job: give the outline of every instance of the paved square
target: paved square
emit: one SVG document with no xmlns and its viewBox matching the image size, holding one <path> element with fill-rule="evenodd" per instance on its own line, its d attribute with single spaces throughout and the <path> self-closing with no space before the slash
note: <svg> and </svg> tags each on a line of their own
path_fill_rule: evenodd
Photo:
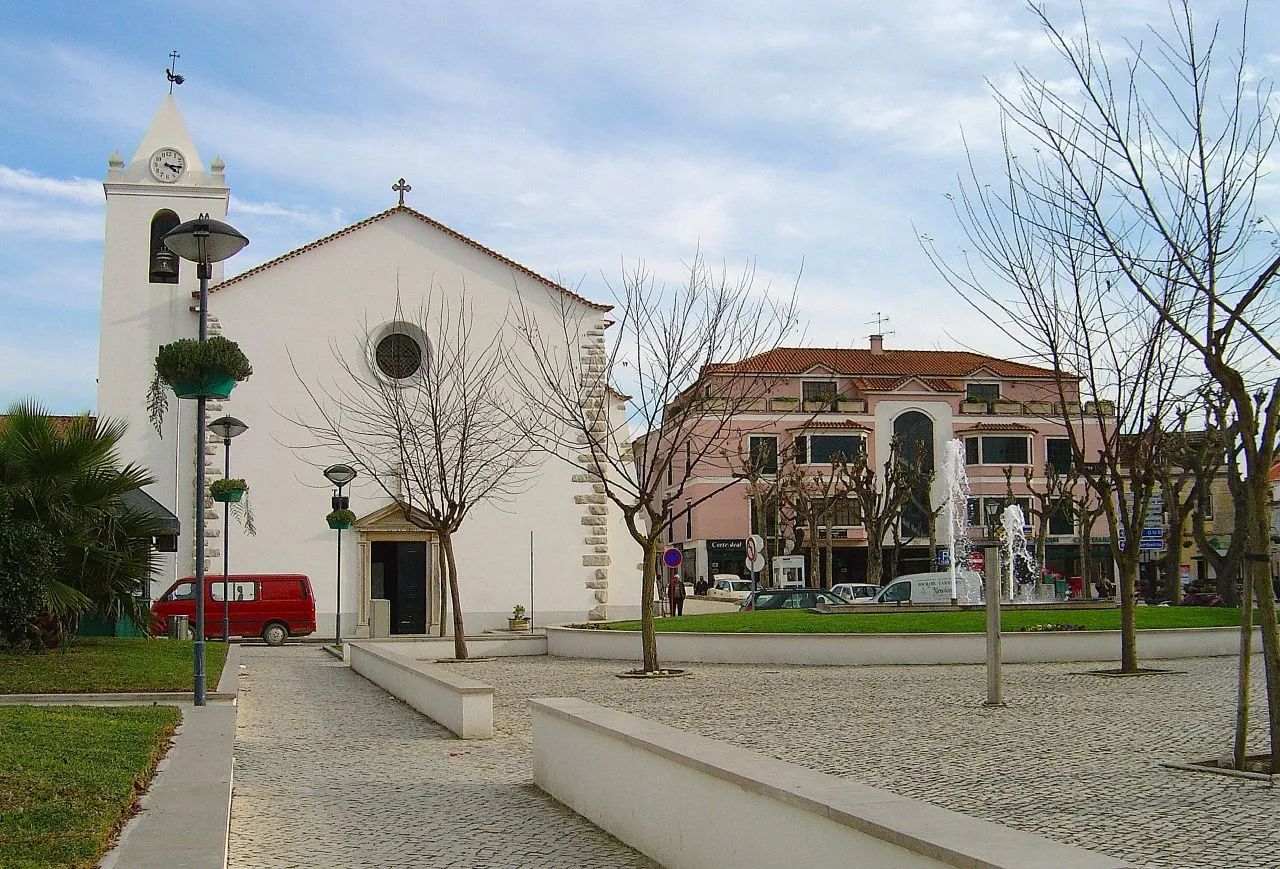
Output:
<svg viewBox="0 0 1280 869">
<path fill-rule="evenodd" d="M 232 825 L 232 866 L 403 866 L 652 866 L 649 862 L 553 803 L 532 788 L 528 696 L 578 696 L 839 776 L 846 776 L 972 815 L 1119 857 L 1139 866 L 1196 869 L 1280 866 L 1280 792 L 1253 781 L 1162 768 L 1160 762 L 1207 756 L 1229 748 L 1234 716 L 1234 660 L 1226 657 L 1172 662 L 1180 673 L 1121 679 L 1082 675 L 1092 664 L 1013 665 L 1005 667 L 1007 709 L 984 709 L 985 673 L 980 666 L 842 667 L 695 664 L 689 677 L 658 681 L 617 679 L 624 663 L 506 657 L 447 666 L 495 687 L 495 740 L 473 743 L 460 742 L 311 647 L 244 648 L 248 674 L 237 742 L 237 782 Z M 1253 750 L 1263 750 L 1265 721 L 1261 658 L 1254 666 Z"/>
</svg>

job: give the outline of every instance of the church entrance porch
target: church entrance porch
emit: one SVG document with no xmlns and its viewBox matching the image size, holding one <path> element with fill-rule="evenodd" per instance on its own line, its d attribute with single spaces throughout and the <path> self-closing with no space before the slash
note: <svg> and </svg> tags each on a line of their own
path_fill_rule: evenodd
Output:
<svg viewBox="0 0 1280 869">
<path fill-rule="evenodd" d="M 384 630 L 392 635 L 421 635 L 433 633 L 439 628 L 439 555 L 436 535 L 406 520 L 398 505 L 391 504 L 353 522 L 357 540 L 358 592 L 357 637 L 369 637 Z M 385 600 L 389 603 L 390 619 L 384 629 L 372 623 L 373 600 Z"/>
<path fill-rule="evenodd" d="M 381 541 L 370 544 L 370 593 L 372 598 L 384 599 L 390 601 L 390 634 L 423 634 L 427 631 L 428 575 L 428 550 L 426 541 Z"/>
</svg>

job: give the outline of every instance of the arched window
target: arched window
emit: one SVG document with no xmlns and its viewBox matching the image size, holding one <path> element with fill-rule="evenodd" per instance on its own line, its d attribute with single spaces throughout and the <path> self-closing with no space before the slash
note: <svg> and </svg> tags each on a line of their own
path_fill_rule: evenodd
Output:
<svg viewBox="0 0 1280 869">
<path fill-rule="evenodd" d="M 178 225 L 180 221 L 176 213 L 165 208 L 154 215 L 151 222 L 148 268 L 149 282 L 175 284 L 179 283 L 179 258 L 163 246 L 163 236 Z"/>
<path fill-rule="evenodd" d="M 918 411 L 908 411 L 895 418 L 893 426 L 894 437 L 900 442 L 900 460 L 911 466 L 917 466 L 927 475 L 934 469 L 934 440 L 933 421 L 926 415 Z M 927 480 L 922 480 L 915 488 L 903 509 L 902 520 L 902 531 L 905 536 L 928 536 L 930 517 L 929 485 Z"/>
</svg>

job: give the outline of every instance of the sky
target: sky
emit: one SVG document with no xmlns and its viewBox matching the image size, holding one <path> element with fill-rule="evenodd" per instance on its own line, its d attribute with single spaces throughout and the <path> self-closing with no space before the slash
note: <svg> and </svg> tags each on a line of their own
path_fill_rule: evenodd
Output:
<svg viewBox="0 0 1280 869">
<path fill-rule="evenodd" d="M 970 349 L 1016 359 L 1022 351 L 947 286 L 920 247 L 923 233 L 957 256 L 963 245 L 949 200 L 970 161 L 995 180 L 1000 154 L 999 120 L 991 88 L 1013 90 L 1019 64 L 1054 82 L 1066 73 L 1022 0 L 584 2 L 525 0 L 362 2 L 255 0 L 0 4 L 0 407 L 33 396 L 52 414 L 94 409 L 105 178 L 109 153 L 131 157 L 169 88 L 164 72 L 175 49 L 184 83 L 174 92 L 201 158 L 223 157 L 232 194 L 229 221 L 252 240 L 225 268 L 232 275 L 396 204 L 391 185 L 402 176 L 413 186 L 406 204 L 588 297 L 605 303 L 624 269 L 642 260 L 663 279 L 675 280 L 696 252 L 732 271 L 754 267 L 757 288 L 797 293 L 804 329 L 790 344 L 863 348 L 880 321 L 889 348 Z M 1116 49 L 1168 17 L 1167 0 L 1110 0 L 1088 6 L 1094 30 Z M 1252 6 L 1253 33 L 1274 33 L 1280 11 L 1268 0 Z M 1232 18 L 1243 5 L 1235 0 L 1197 0 L 1199 14 Z M 1260 49 L 1251 56 L 1258 76 L 1276 78 L 1280 55 Z M 1077 0 L 1049 0 L 1051 14 L 1069 27 L 1080 16 Z"/>
</svg>

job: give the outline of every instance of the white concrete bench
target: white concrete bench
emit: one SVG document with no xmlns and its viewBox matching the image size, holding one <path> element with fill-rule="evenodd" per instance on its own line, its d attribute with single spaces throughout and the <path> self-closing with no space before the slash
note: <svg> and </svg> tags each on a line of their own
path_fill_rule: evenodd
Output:
<svg viewBox="0 0 1280 869">
<path fill-rule="evenodd" d="M 353 670 L 412 707 L 464 739 L 490 738 L 493 734 L 493 688 L 478 681 L 456 674 L 438 666 L 421 662 L 362 641 L 347 642 L 346 657 Z"/>
<path fill-rule="evenodd" d="M 914 867 L 965 867 L 969 869 L 1120 869 L 1129 863 L 997 825 L 850 780 L 842 779 L 574 698 L 531 700 L 535 784 L 592 822 L 669 869 L 692 867 L 873 867 L 891 869 Z"/>
</svg>

